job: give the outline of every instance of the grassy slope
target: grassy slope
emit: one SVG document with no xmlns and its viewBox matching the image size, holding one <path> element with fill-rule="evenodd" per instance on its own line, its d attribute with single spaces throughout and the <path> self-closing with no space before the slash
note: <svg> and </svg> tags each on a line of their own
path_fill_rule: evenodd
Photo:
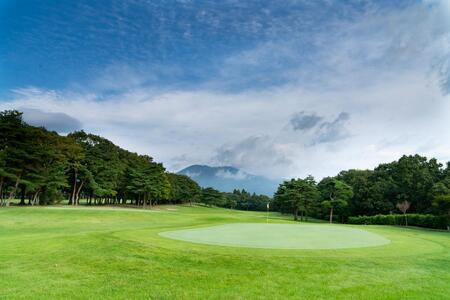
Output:
<svg viewBox="0 0 450 300">
<path fill-rule="evenodd" d="M 284 299 L 288 297 L 311 299 L 327 298 L 344 299 L 447 299 L 450 294 L 450 233 L 416 229 L 369 226 L 363 228 L 391 239 L 392 243 L 385 246 L 347 250 L 270 250 L 213 246 L 188 243 L 164 238 L 158 235 L 160 231 L 231 222 L 265 222 L 265 213 L 240 212 L 199 207 L 163 207 L 158 211 L 111 209 L 10 208 L 0 210 L 0 298 L 96 298 L 214 299 Z M 290 222 L 280 217 L 272 214 L 272 222 Z"/>
</svg>

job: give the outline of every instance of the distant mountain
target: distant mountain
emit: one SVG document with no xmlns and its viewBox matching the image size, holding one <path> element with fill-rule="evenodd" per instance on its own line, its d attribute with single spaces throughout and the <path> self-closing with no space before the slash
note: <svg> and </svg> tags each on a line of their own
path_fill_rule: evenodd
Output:
<svg viewBox="0 0 450 300">
<path fill-rule="evenodd" d="M 192 165 L 178 172 L 177 174 L 187 175 L 198 183 L 201 187 L 212 187 L 224 192 L 231 192 L 235 189 L 244 189 L 249 192 L 258 194 L 262 194 L 272 196 L 276 190 L 280 182 L 274 181 L 262 176 L 258 176 L 250 174 L 236 168 L 227 166 L 219 167 L 212 167 L 204 165 Z"/>
</svg>

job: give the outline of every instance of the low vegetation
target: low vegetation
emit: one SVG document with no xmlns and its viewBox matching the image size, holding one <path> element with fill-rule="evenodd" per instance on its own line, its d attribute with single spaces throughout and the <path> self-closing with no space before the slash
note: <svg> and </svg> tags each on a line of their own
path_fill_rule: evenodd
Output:
<svg viewBox="0 0 450 300">
<path fill-rule="evenodd" d="M 450 225 L 446 216 L 437 216 L 429 214 L 392 214 L 390 215 L 361 216 L 357 217 L 349 217 L 348 223 L 353 224 L 376 225 L 385 225 L 410 226 L 414 226 L 437 229 L 443 229 L 448 230 Z"/>
<path fill-rule="evenodd" d="M 13 207 L 0 209 L 0 299 L 300 299 L 447 299 L 450 292 L 450 236 L 447 232 L 388 226 L 352 226 L 379 235 L 390 240 L 389 244 L 375 247 L 348 249 L 312 250 L 261 249 L 217 246 L 185 242 L 163 237 L 158 233 L 191 228 L 198 228 L 231 223 L 266 223 L 266 213 L 241 211 L 227 209 L 177 205 L 179 206 L 158 206 L 151 210 L 98 207 Z M 290 217 L 269 212 L 269 223 L 294 224 Z M 348 225 L 332 225 L 339 227 L 351 227 Z M 330 226 L 325 223 L 316 226 Z"/>
</svg>

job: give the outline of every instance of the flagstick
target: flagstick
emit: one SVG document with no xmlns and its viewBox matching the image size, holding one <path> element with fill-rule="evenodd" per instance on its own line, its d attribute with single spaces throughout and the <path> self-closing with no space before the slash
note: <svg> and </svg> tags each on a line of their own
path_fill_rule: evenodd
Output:
<svg viewBox="0 0 450 300">
<path fill-rule="evenodd" d="M 267 207 L 266 218 L 266 224 L 268 224 L 268 220 L 269 208 L 269 203 L 267 203 Z"/>
</svg>

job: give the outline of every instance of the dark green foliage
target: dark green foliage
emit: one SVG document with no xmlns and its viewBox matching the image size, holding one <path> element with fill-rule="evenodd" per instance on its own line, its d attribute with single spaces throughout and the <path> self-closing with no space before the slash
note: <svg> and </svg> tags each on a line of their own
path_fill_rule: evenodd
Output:
<svg viewBox="0 0 450 300">
<path fill-rule="evenodd" d="M 353 197 L 349 198 L 346 214 L 351 215 L 362 215 L 367 214 L 377 209 L 381 205 L 373 200 L 370 181 L 373 175 L 374 171 L 368 170 L 355 170 L 351 170 L 345 171 L 340 172 L 335 178 L 347 184 L 352 187 L 353 193 Z M 389 205 L 389 209 L 391 209 L 391 205 Z"/>
<path fill-rule="evenodd" d="M 127 171 L 128 173 L 126 177 L 127 181 L 126 190 L 129 195 L 134 195 L 135 199 L 137 196 L 137 204 L 143 203 L 144 208 L 147 204 L 151 205 L 163 202 L 170 198 L 170 184 L 162 164 L 154 163 L 151 157 L 145 156 L 138 156 L 132 165 L 128 166 Z"/>
<path fill-rule="evenodd" d="M 272 199 L 270 197 L 263 195 L 251 194 L 244 190 L 235 190 L 231 193 L 221 192 L 213 188 L 209 187 L 201 190 L 201 194 L 200 201 L 205 204 L 209 206 L 213 205 L 226 208 L 242 210 L 253 211 L 267 211 L 267 205 L 271 203 Z"/>
<path fill-rule="evenodd" d="M 180 203 L 194 200 L 190 196 L 186 198 L 186 193 L 199 195 L 199 188 L 191 179 L 180 178 L 174 186 L 178 191 L 172 192 L 169 177 L 162 164 L 156 163 L 150 156 L 142 156 L 125 150 L 115 145 L 107 139 L 82 131 L 71 133 L 66 137 L 60 136 L 56 133 L 28 125 L 22 121 L 22 113 L 15 111 L 0 112 L 0 205 L 8 205 L 10 200 L 20 195 L 21 200 L 20 204 L 25 205 L 28 198 L 28 204 L 48 204 L 59 202 L 66 196 L 69 200 L 69 204 L 75 205 L 79 204 L 80 198 L 85 198 L 89 204 L 114 204 L 131 202 L 137 205 L 150 205 L 158 203 L 170 203 L 171 197 L 175 197 L 174 201 Z"/>
<path fill-rule="evenodd" d="M 223 206 L 226 202 L 225 196 L 220 192 L 213 188 L 210 187 L 202 189 L 201 194 L 201 202 L 209 206 Z"/>
<path fill-rule="evenodd" d="M 431 212 L 432 197 L 430 195 L 430 191 L 435 183 L 439 181 L 442 176 L 442 166 L 434 159 L 427 160 L 427 158 L 417 155 L 412 156 L 404 156 L 397 161 L 386 164 L 382 164 L 375 169 L 375 182 L 384 182 L 386 188 L 380 192 L 385 199 L 390 201 L 394 205 L 405 200 L 411 202 L 411 211 L 415 212 L 424 213 Z"/>
<path fill-rule="evenodd" d="M 401 214 L 391 214 L 389 215 L 361 216 L 348 218 L 348 223 L 352 224 L 367 225 L 389 225 L 406 226 L 406 220 L 405 215 Z M 449 224 L 448 218 L 445 216 L 437 216 L 429 214 L 407 214 L 408 225 L 435 229 L 447 229 Z"/>
<path fill-rule="evenodd" d="M 16 111 L 5 111 L 0 113 L 0 149 L 2 162 L 0 163 L 1 167 L 0 181 L 2 182 L 2 189 L 0 192 L 0 196 L 2 199 L 1 204 L 7 206 L 9 205 L 9 201 L 14 198 L 17 190 L 25 173 L 29 170 L 32 159 L 32 151 L 35 144 L 30 140 L 32 136 L 28 126 L 22 121 L 22 114 Z M 9 195 L 5 196 L 3 190 L 8 183 L 9 185 Z"/>
<path fill-rule="evenodd" d="M 352 187 L 353 192 L 353 196 L 347 200 L 348 206 L 340 209 L 340 220 L 345 221 L 349 216 L 364 215 L 390 214 L 399 210 L 396 207 L 397 203 L 407 202 L 411 203 L 411 207 L 408 211 L 419 213 L 438 213 L 442 212 L 438 205 L 432 205 L 434 199 L 440 195 L 448 194 L 450 190 L 450 176 L 449 167 L 443 170 L 441 165 L 434 159 L 429 160 L 425 157 L 415 155 L 413 156 L 403 156 L 397 161 L 380 165 L 373 170 L 350 170 L 340 172 L 335 178 L 343 182 Z M 318 217 L 325 217 L 320 215 L 320 213 Z"/>
<path fill-rule="evenodd" d="M 267 211 L 267 204 L 271 205 L 270 204 L 272 200 L 270 197 L 263 195 L 258 195 L 254 193 L 250 193 L 245 190 L 239 190 L 235 189 L 232 193 L 224 193 L 226 200 L 223 206 L 224 207 L 241 210 L 256 211 Z"/>
<path fill-rule="evenodd" d="M 318 204 L 320 197 L 314 178 L 309 176 L 304 179 L 291 179 L 290 181 L 286 181 L 281 184 L 274 196 L 274 201 L 279 208 L 283 211 L 292 213 L 294 216 L 294 220 L 297 220 L 300 213 L 300 219 L 306 218 L 307 214 Z"/>
<path fill-rule="evenodd" d="M 433 202 L 433 206 L 440 210 L 442 212 L 448 214 L 449 218 L 450 216 L 450 195 L 448 194 L 446 195 L 440 195 L 435 198 Z"/>
<path fill-rule="evenodd" d="M 335 211 L 341 211 L 348 206 L 348 202 L 353 196 L 353 188 L 346 183 L 335 178 L 325 177 L 318 185 L 318 189 L 323 199 L 322 204 L 326 209 L 329 209 L 329 220 L 331 224 L 333 221 L 333 215 Z"/>
<path fill-rule="evenodd" d="M 171 195 L 170 199 L 175 203 L 184 203 L 189 202 L 190 204 L 194 202 L 199 202 L 201 194 L 201 189 L 199 185 L 193 180 L 189 177 L 184 175 L 170 174 L 166 174 L 168 175 L 168 179 L 170 183 L 171 189 Z"/>
<path fill-rule="evenodd" d="M 80 131 L 69 135 L 84 151 L 84 157 L 80 159 L 79 169 L 73 169 L 72 177 L 72 198 L 71 204 L 77 204 L 80 196 L 80 190 L 84 192 L 85 196 L 89 198 L 90 205 L 93 199 L 94 203 L 109 204 L 125 203 L 129 198 L 134 204 L 144 206 L 151 205 L 167 201 L 170 197 L 170 184 L 162 164 L 155 163 L 151 157 L 145 155 L 141 156 L 127 151 L 115 145 L 107 139 Z"/>
<path fill-rule="evenodd" d="M 20 189 L 21 204 L 25 204 L 25 197 L 28 197 L 30 204 L 39 204 L 40 195 L 46 195 L 46 202 L 52 202 L 55 198 L 50 196 L 66 186 L 66 168 L 67 162 L 64 145 L 67 141 L 66 137 L 61 137 L 53 132 L 49 132 L 42 128 L 38 128 L 27 125 L 22 120 L 22 114 L 16 111 L 6 111 L 0 113 L 0 195 L 2 205 L 9 205 L 9 201 L 16 197 L 18 189 Z M 4 190 L 6 187 L 9 191 L 9 195 L 5 195 Z"/>
<path fill-rule="evenodd" d="M 407 202 L 411 204 L 409 211 L 422 214 L 435 214 L 450 213 L 447 207 L 446 195 L 450 195 L 450 162 L 445 169 L 434 159 L 430 159 L 417 155 L 403 156 L 397 161 L 381 164 L 373 170 L 353 170 L 341 171 L 337 176 L 324 178 L 317 186 L 321 194 L 322 209 L 316 206 L 311 210 L 312 217 L 323 218 L 330 217 L 330 222 L 333 212 L 339 221 L 344 222 L 351 216 L 364 215 L 369 215 L 391 214 L 399 211 L 396 207 L 398 203 L 403 203 Z M 295 197 L 289 196 L 290 201 L 275 201 L 277 210 L 284 212 L 291 212 L 292 208 L 289 204 Z"/>
</svg>

